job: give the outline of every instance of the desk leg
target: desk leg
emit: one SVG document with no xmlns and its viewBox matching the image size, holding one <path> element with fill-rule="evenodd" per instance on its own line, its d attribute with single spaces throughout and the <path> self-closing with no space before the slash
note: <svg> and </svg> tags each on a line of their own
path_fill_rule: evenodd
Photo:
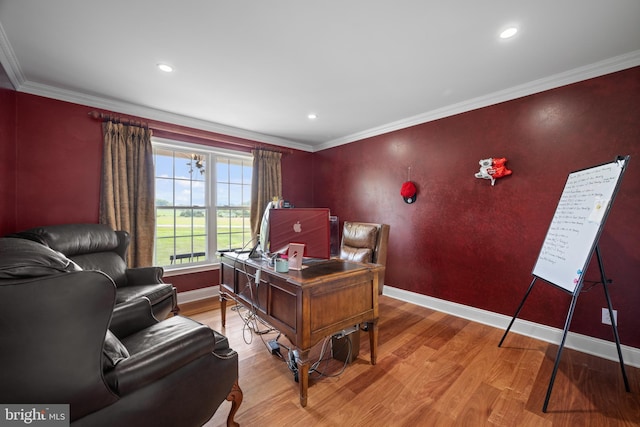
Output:
<svg viewBox="0 0 640 427">
<path fill-rule="evenodd" d="M 307 407 L 308 386 L 309 372 L 310 363 L 308 358 L 309 354 L 309 351 L 299 351 L 299 356 L 296 361 L 298 368 L 299 391 L 300 397 L 300 403 L 302 407 Z"/>
<path fill-rule="evenodd" d="M 377 361 L 378 334 L 378 321 L 377 319 L 372 322 L 367 322 L 367 327 L 369 335 L 370 347 L 370 353 L 371 365 L 375 365 Z"/>
<path fill-rule="evenodd" d="M 224 295 L 225 294 L 220 294 L 220 299 L 221 317 L 221 321 L 222 327 L 226 327 L 226 305 L 227 301 Z"/>
</svg>

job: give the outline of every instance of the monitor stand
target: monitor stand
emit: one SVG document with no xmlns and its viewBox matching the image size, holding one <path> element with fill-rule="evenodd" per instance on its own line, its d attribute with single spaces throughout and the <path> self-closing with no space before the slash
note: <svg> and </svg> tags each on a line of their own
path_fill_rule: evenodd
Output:
<svg viewBox="0 0 640 427">
<path fill-rule="evenodd" d="M 260 250 L 259 243 L 257 243 L 251 250 L 249 253 L 248 257 L 252 259 L 257 259 L 262 258 L 262 251 Z"/>
</svg>

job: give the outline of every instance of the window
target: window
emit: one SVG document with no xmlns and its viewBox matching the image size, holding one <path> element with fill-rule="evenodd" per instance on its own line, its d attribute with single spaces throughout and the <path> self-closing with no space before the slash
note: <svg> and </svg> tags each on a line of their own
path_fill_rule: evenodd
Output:
<svg viewBox="0 0 640 427">
<path fill-rule="evenodd" d="M 251 241 L 250 212 L 252 165 L 252 159 L 225 158 L 219 155 L 216 159 L 216 192 L 217 246 L 218 250 L 227 249 L 244 249 Z"/>
<path fill-rule="evenodd" d="M 246 248 L 251 242 L 250 217 L 250 205 L 252 160 L 250 156 L 219 150 L 204 146 L 154 139 L 156 226 L 154 264 L 166 267 L 195 265 L 214 262 L 216 251 Z"/>
</svg>

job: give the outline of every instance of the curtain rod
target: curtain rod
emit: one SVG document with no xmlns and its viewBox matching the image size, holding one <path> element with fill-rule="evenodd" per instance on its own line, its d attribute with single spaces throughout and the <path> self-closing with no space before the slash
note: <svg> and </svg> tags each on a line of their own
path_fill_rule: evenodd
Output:
<svg viewBox="0 0 640 427">
<path fill-rule="evenodd" d="M 96 111 L 92 111 L 87 114 L 95 120 L 112 121 L 128 125 L 135 125 L 145 127 L 155 131 L 198 138 L 213 142 L 229 144 L 245 148 L 278 152 L 284 154 L 292 154 L 294 150 L 268 147 L 259 143 L 252 143 L 248 141 L 239 141 L 227 136 L 218 134 L 212 135 L 206 131 L 184 127 L 177 125 L 168 125 L 156 122 L 150 123 L 135 120 L 135 119 L 113 115 Z"/>
<path fill-rule="evenodd" d="M 118 123 L 121 123 L 127 125 L 131 125 L 150 128 L 149 124 L 145 122 L 126 117 L 112 115 L 96 111 L 93 111 L 88 113 L 89 116 L 96 120 L 111 121 Z"/>
</svg>

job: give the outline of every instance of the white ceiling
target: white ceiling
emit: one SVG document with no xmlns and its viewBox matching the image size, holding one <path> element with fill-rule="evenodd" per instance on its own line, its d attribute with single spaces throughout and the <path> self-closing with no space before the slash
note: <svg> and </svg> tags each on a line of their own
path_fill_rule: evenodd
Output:
<svg viewBox="0 0 640 427">
<path fill-rule="evenodd" d="M 325 0 L 313 2 L 301 0 L 109 0 L 0 0 L 0 61 L 16 90 L 145 117 L 309 151 L 315 151 L 614 71 L 640 65 L 640 0 Z M 519 27 L 518 35 L 508 40 L 499 40 L 498 33 L 511 24 Z M 162 61 L 174 66 L 175 72 L 167 75 L 155 67 Z M 311 111 L 319 116 L 313 121 L 306 118 Z"/>
</svg>

